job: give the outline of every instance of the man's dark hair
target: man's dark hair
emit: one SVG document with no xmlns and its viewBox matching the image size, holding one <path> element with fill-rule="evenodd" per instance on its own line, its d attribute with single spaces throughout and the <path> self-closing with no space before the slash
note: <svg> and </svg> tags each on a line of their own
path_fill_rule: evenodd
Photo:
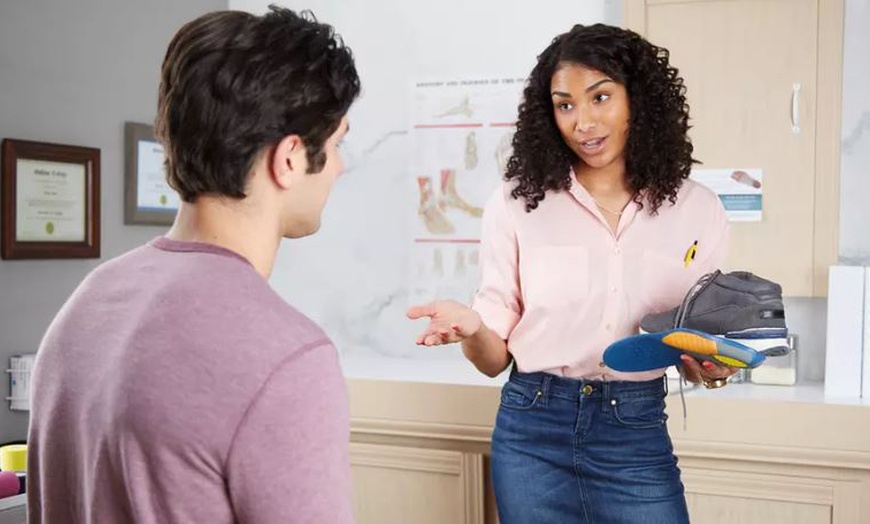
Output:
<svg viewBox="0 0 870 524">
<path fill-rule="evenodd" d="M 360 91 L 360 83 L 351 52 L 328 24 L 318 23 L 310 12 L 298 13 L 270 5 L 270 12 L 262 16 L 236 11 L 222 11 L 206 14 L 184 25 L 170 42 L 162 67 L 155 132 L 165 148 L 167 180 L 185 202 L 194 202 L 199 195 L 214 194 L 243 199 L 247 177 L 257 154 L 289 135 L 299 135 L 306 148 L 310 173 L 320 172 L 326 160 L 323 144 L 335 131 Z"/>
</svg>

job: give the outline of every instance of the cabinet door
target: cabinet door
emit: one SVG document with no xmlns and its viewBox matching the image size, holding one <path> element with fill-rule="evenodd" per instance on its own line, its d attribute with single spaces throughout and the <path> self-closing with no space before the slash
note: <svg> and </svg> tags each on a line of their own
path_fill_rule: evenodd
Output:
<svg viewBox="0 0 870 524">
<path fill-rule="evenodd" d="M 706 524 L 860 524 L 868 522 L 866 518 L 868 506 L 867 495 L 870 484 L 870 477 L 867 473 L 842 469 L 786 464 L 766 464 L 761 472 L 757 464 L 735 460 L 694 457 L 681 457 L 682 480 L 685 486 L 691 521 Z"/>
<path fill-rule="evenodd" d="M 720 469 L 692 468 L 693 459 L 689 459 L 683 468 L 683 479 L 686 489 L 688 505 L 692 522 L 717 524 L 833 524 L 833 510 L 838 483 L 828 479 L 740 471 L 736 462 L 729 471 L 728 463 L 719 464 Z"/>
<path fill-rule="evenodd" d="M 733 222 L 728 269 L 749 270 L 783 284 L 785 294 L 798 297 L 824 293 L 824 280 L 816 277 L 832 263 L 829 244 L 816 245 L 819 238 L 830 240 L 838 235 L 836 221 L 818 226 L 816 161 L 818 85 L 839 79 L 817 77 L 819 42 L 819 0 L 629 0 L 626 4 L 627 25 L 645 35 L 652 43 L 669 49 L 672 63 L 685 78 L 696 158 L 702 162 L 698 169 L 762 168 L 762 222 Z M 826 173 L 833 184 L 837 183 L 836 173 Z M 823 234 L 816 227 L 833 228 Z M 820 247 L 829 255 L 819 258 Z"/>
<path fill-rule="evenodd" d="M 353 442 L 350 447 L 354 486 L 354 500 L 356 520 L 361 524 L 439 524 L 446 523 L 469 524 L 484 524 L 484 487 L 483 456 L 479 454 L 443 450 Z"/>
</svg>

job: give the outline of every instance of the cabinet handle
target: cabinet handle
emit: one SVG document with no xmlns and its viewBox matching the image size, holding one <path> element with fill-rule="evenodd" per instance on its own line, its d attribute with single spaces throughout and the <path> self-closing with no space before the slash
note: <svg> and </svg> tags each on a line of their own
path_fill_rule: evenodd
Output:
<svg viewBox="0 0 870 524">
<path fill-rule="evenodd" d="M 801 89 L 801 84 L 794 82 L 791 103 L 791 113 L 792 133 L 796 134 L 800 134 L 799 111 L 799 97 Z"/>
</svg>

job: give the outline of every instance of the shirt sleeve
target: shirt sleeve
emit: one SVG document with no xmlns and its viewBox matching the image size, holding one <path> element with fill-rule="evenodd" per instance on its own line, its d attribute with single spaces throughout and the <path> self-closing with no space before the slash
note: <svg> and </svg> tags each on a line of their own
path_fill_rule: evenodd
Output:
<svg viewBox="0 0 870 524">
<path fill-rule="evenodd" d="M 703 237 L 703 244 L 699 243 L 699 259 L 695 265 L 700 276 L 718 269 L 723 269 L 728 254 L 729 242 L 729 224 L 726 212 L 719 198 L 714 196 L 714 210 L 708 226 Z"/>
<path fill-rule="evenodd" d="M 274 524 L 292 522 L 311 522 L 335 524 L 353 523 L 351 475 L 349 457 L 349 412 L 346 386 L 338 363 L 336 351 L 331 344 L 325 343 L 309 348 L 289 358 L 276 368 L 249 407 L 236 433 L 227 460 L 228 490 L 238 523 Z"/>
<path fill-rule="evenodd" d="M 480 284 L 471 307 L 479 313 L 485 325 L 499 335 L 503 340 L 507 340 L 520 318 L 522 310 L 518 268 L 518 247 L 515 223 L 507 206 L 504 186 L 500 186 L 486 204 L 483 216 L 479 259 L 481 275 Z"/>
</svg>

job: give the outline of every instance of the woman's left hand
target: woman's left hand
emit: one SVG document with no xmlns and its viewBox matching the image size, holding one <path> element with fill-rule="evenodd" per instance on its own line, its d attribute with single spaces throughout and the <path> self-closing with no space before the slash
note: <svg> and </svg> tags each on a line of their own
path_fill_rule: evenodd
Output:
<svg viewBox="0 0 870 524">
<path fill-rule="evenodd" d="M 725 385 L 727 378 L 739 371 L 735 368 L 717 364 L 707 361 L 700 362 L 691 356 L 683 354 L 681 358 L 683 366 L 683 371 L 685 379 L 691 382 L 704 385 L 709 388 L 721 387 Z"/>
</svg>

